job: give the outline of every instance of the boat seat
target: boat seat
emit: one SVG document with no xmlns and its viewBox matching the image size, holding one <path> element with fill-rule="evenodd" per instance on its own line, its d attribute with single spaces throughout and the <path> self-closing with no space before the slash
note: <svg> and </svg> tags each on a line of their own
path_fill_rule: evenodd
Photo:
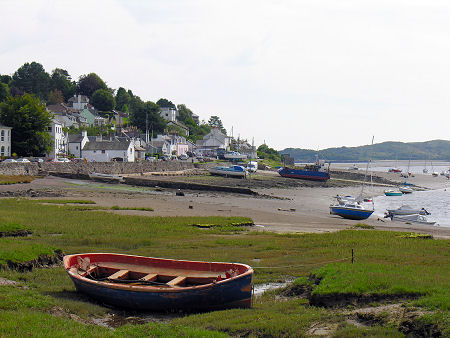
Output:
<svg viewBox="0 0 450 338">
<path fill-rule="evenodd" d="M 108 277 L 108 279 L 124 279 L 129 272 L 129 270 L 120 270 L 116 272 Z"/>
<path fill-rule="evenodd" d="M 167 285 L 172 286 L 176 286 L 184 282 L 188 278 L 184 276 L 179 276 L 175 278 L 168 282 L 167 281 Z"/>
<path fill-rule="evenodd" d="M 155 281 L 157 279 L 158 275 L 159 274 L 148 274 L 139 279 L 143 281 L 150 281 L 148 282 Z"/>
</svg>

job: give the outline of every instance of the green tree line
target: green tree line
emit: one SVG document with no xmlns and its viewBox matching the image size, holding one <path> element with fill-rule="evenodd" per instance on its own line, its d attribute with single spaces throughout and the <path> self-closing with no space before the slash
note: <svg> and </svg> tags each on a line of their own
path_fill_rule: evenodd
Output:
<svg viewBox="0 0 450 338">
<path fill-rule="evenodd" d="M 147 126 L 153 135 L 169 131 L 166 121 L 160 116 L 159 112 L 162 107 L 177 108 L 179 116 L 177 120 L 190 129 L 188 139 L 195 143 L 210 131 L 211 127 L 217 127 L 226 132 L 219 117 L 214 115 L 206 122 L 202 121 L 198 125 L 193 118 L 194 112 L 184 104 L 176 105 L 166 98 L 161 98 L 156 102 L 143 100 L 129 89 L 120 86 L 117 90 L 108 87 L 107 83 L 100 76 L 93 72 L 80 76 L 77 81 L 73 80 L 68 71 L 61 68 L 56 68 L 48 74 L 39 62 L 27 62 L 16 70 L 12 75 L 0 75 L 0 103 L 3 103 L 0 113 L 0 123 L 14 127 L 13 131 L 12 146 L 19 155 L 27 155 L 25 148 L 30 147 L 32 142 L 37 142 L 37 136 L 31 138 L 29 133 L 18 134 L 19 129 L 10 118 L 15 114 L 22 114 L 25 106 L 30 107 L 32 101 L 36 109 L 35 114 L 42 117 L 41 108 L 47 105 L 65 102 L 74 95 L 79 94 L 87 96 L 90 103 L 106 118 L 114 108 L 129 114 L 129 123 L 138 128 L 141 132 L 145 132 Z M 47 115 L 39 128 L 34 130 L 35 133 L 42 133 L 48 129 L 50 115 Z M 32 153 L 42 152 L 51 146 L 41 139 L 39 145 Z M 20 121 L 23 117 L 16 116 L 15 120 Z M 37 110 L 38 102 L 42 103 Z M 29 127 L 33 124 L 24 124 Z M 177 130 L 181 128 L 171 128 Z"/>
</svg>

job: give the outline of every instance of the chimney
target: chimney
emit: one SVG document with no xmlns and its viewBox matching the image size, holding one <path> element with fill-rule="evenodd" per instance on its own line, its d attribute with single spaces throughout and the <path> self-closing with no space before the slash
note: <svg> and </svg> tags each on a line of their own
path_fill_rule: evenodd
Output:
<svg viewBox="0 0 450 338">
<path fill-rule="evenodd" d="M 82 130 L 82 134 L 81 132 L 82 138 L 86 138 L 87 136 L 87 131 L 86 130 Z"/>
</svg>

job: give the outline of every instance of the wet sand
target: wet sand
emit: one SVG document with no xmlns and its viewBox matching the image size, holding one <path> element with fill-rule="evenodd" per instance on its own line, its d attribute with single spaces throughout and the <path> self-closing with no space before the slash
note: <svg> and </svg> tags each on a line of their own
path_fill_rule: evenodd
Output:
<svg viewBox="0 0 450 338">
<path fill-rule="evenodd" d="M 252 218 L 256 225 L 255 231 L 290 232 L 302 233 L 307 232 L 319 233 L 336 231 L 349 228 L 358 223 L 369 224 L 380 230 L 411 231 L 431 234 L 437 238 L 450 238 L 450 228 L 436 226 L 414 225 L 382 219 L 373 216 L 367 220 L 359 221 L 348 220 L 329 214 L 329 206 L 333 201 L 333 196 L 339 195 L 358 195 L 361 190 L 360 185 L 346 186 L 315 187 L 277 188 L 260 188 L 255 190 L 264 196 L 250 196 L 228 193 L 192 191 L 183 191 L 184 196 L 176 196 L 176 191 L 172 189 L 160 189 L 128 186 L 123 184 L 110 184 L 76 180 L 48 176 L 41 179 L 37 179 L 30 183 L 4 186 L 0 186 L 0 193 L 9 192 L 25 192 L 31 190 L 38 192 L 41 197 L 52 196 L 56 198 L 83 199 L 89 199 L 95 201 L 99 206 L 146 207 L 154 208 L 154 212 L 136 211 L 110 211 L 123 214 L 154 216 L 240 216 Z M 448 187 L 450 192 L 450 183 L 443 177 L 434 178 L 423 175 L 416 175 L 411 182 L 424 188 L 434 189 Z M 375 195 L 384 193 L 385 186 L 375 186 L 373 191 Z M 396 179 L 393 173 L 382 173 L 389 179 Z"/>
</svg>

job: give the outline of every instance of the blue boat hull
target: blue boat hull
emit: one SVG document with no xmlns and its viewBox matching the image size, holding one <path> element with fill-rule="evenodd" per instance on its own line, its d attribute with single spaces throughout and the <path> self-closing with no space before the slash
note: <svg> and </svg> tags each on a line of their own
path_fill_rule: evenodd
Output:
<svg viewBox="0 0 450 338">
<path fill-rule="evenodd" d="M 327 181 L 330 177 L 329 173 L 328 172 L 320 171 L 316 171 L 297 169 L 285 168 L 281 168 L 278 172 L 282 177 L 286 177 L 293 178 L 308 180 L 321 181 Z"/>
<path fill-rule="evenodd" d="M 157 311 L 180 310 L 192 311 L 199 310 L 212 310 L 237 307 L 251 307 L 251 291 L 252 276 L 248 275 L 229 282 L 224 282 L 213 285 L 210 287 L 203 287 L 196 290 L 173 292 L 145 292 L 117 289 L 95 285 L 83 281 L 75 278 L 71 278 L 77 290 L 102 303 L 108 304 L 116 307 L 137 310 Z"/>
<path fill-rule="evenodd" d="M 342 217 L 347 219 L 358 220 L 362 220 L 366 219 L 370 217 L 374 211 L 372 210 L 365 210 L 342 207 L 335 206 L 337 207 L 330 206 L 330 212 L 331 214 L 335 214 Z"/>
</svg>

